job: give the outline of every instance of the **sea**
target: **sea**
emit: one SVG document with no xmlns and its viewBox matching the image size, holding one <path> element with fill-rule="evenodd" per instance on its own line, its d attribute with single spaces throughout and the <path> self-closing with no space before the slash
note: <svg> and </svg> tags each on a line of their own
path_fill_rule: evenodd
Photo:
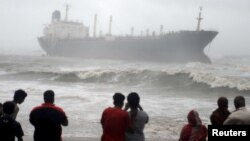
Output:
<svg viewBox="0 0 250 141">
<path fill-rule="evenodd" d="M 19 105 L 20 109 L 17 119 L 21 124 L 26 136 L 33 136 L 34 129 L 29 120 L 29 116 L 31 109 L 43 103 L 43 92 L 47 90 L 53 90 L 55 93 L 55 104 L 63 108 L 67 115 L 69 120 L 69 126 L 63 128 L 63 136 L 68 137 L 91 137 L 100 138 L 102 134 L 102 128 L 100 122 L 101 115 L 105 108 L 113 106 L 112 96 L 116 92 L 121 92 L 126 96 L 131 92 L 136 92 L 140 95 L 141 101 L 141 105 L 148 114 L 150 119 L 144 130 L 146 138 L 157 138 L 178 139 L 183 125 L 187 123 L 187 115 L 189 111 L 193 109 L 197 110 L 202 120 L 203 124 L 210 125 L 210 116 L 213 110 L 217 109 L 217 98 L 223 95 L 229 99 L 229 110 L 234 111 L 233 99 L 236 95 L 243 95 L 246 99 L 247 107 L 250 107 L 250 57 L 225 57 L 213 60 L 212 64 L 207 64 L 196 62 L 191 62 L 183 64 L 156 62 L 135 62 L 111 60 L 98 60 L 90 59 L 70 58 L 52 57 L 41 55 L 18 55 L 0 54 L 0 102 L 11 100 L 15 90 L 22 89 L 29 93 L 23 104 Z"/>
</svg>

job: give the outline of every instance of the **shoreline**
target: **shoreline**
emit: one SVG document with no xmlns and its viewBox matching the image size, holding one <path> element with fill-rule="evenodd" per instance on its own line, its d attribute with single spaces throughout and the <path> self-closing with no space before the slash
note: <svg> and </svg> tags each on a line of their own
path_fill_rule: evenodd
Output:
<svg viewBox="0 0 250 141">
<path fill-rule="evenodd" d="M 63 137 L 62 141 L 100 141 L 100 138 L 88 137 Z M 145 139 L 145 141 L 176 141 L 174 140 L 173 140 L 165 138 L 153 138 L 151 139 Z M 33 141 L 33 137 L 31 136 L 24 136 L 23 139 L 25 141 Z"/>
</svg>

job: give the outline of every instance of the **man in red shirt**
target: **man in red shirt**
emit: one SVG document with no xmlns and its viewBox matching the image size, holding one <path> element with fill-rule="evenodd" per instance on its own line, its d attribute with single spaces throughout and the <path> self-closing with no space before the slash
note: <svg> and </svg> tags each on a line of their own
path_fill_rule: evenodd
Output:
<svg viewBox="0 0 250 141">
<path fill-rule="evenodd" d="M 104 110 L 101 118 L 101 122 L 103 130 L 103 134 L 101 138 L 101 141 L 125 141 L 125 130 L 129 127 L 130 123 L 130 119 L 128 114 L 127 112 L 122 110 L 124 103 L 125 96 L 120 93 L 115 93 L 113 97 L 113 101 L 114 107 L 109 107 Z"/>
</svg>

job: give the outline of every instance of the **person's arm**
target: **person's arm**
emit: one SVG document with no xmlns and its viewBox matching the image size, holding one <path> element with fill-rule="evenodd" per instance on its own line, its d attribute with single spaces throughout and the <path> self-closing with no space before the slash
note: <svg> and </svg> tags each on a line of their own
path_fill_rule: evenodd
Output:
<svg viewBox="0 0 250 141">
<path fill-rule="evenodd" d="M 132 126 L 132 122 L 130 117 L 128 113 L 127 113 L 125 117 L 125 123 L 127 126 L 126 132 L 130 133 L 134 133 L 134 130 Z"/>
<path fill-rule="evenodd" d="M 61 124 L 64 126 L 68 126 L 68 119 L 65 113 L 63 111 L 63 118 Z"/>
<path fill-rule="evenodd" d="M 23 141 L 22 137 L 18 137 L 18 141 Z"/>
<path fill-rule="evenodd" d="M 128 103 L 126 103 L 124 109 L 124 111 L 127 111 L 130 107 Z"/>
<path fill-rule="evenodd" d="M 179 141 L 188 141 L 191 134 L 191 130 L 192 131 L 188 125 L 184 125 L 184 126 L 181 131 Z"/>
<path fill-rule="evenodd" d="M 23 141 L 23 138 L 22 138 L 24 135 L 24 133 L 20 123 L 16 121 L 15 125 L 14 123 L 15 136 L 17 137 L 18 141 Z"/>
<path fill-rule="evenodd" d="M 140 111 L 143 111 L 143 107 L 142 109 L 141 105 L 139 105 L 138 108 Z"/>
</svg>

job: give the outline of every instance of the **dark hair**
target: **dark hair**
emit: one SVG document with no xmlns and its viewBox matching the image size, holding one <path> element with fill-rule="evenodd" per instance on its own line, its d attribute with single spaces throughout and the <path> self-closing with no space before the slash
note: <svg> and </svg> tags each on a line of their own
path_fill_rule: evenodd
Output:
<svg viewBox="0 0 250 141">
<path fill-rule="evenodd" d="M 240 108 L 241 107 L 245 107 L 245 98 L 242 96 L 236 96 L 234 100 L 234 104 L 236 109 Z"/>
<path fill-rule="evenodd" d="M 228 99 L 225 97 L 219 97 L 217 101 L 218 107 L 221 108 L 228 108 Z"/>
<path fill-rule="evenodd" d="M 140 99 L 139 95 L 135 92 L 131 92 L 127 97 L 127 99 L 128 103 L 131 108 L 138 108 L 140 100 Z"/>
<path fill-rule="evenodd" d="M 116 106 L 122 106 L 124 104 L 125 96 L 123 94 L 119 93 L 115 93 L 113 96 L 113 104 Z"/>
<path fill-rule="evenodd" d="M 44 92 L 44 102 L 47 103 L 54 103 L 54 95 L 55 95 L 53 91 L 52 90 L 48 90 Z"/>
<path fill-rule="evenodd" d="M 15 108 L 15 104 L 13 102 L 9 101 L 8 101 L 4 103 L 3 106 L 3 112 L 9 115 L 10 115 L 14 112 Z"/>
<path fill-rule="evenodd" d="M 23 90 L 21 89 L 19 89 L 15 91 L 14 96 L 14 100 L 23 99 L 26 97 L 27 97 L 27 93 Z"/>
</svg>

